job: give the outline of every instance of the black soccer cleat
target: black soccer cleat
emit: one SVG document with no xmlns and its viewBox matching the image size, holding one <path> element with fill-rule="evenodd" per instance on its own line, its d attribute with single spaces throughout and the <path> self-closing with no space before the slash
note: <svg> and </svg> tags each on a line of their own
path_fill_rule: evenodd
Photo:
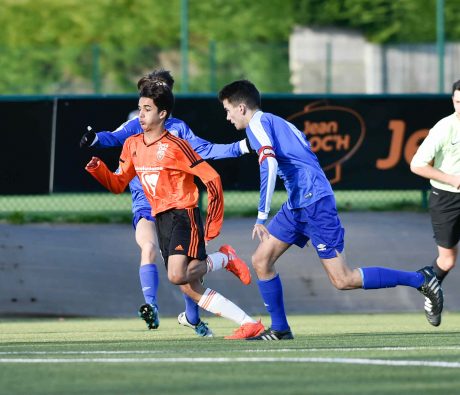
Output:
<svg viewBox="0 0 460 395">
<path fill-rule="evenodd" d="M 441 285 L 436 276 L 431 266 L 427 266 L 417 271 L 424 275 L 424 281 L 420 288 L 417 289 L 426 297 L 424 308 L 426 317 L 429 323 L 434 326 L 439 326 L 441 322 L 441 315 L 443 308 L 443 304 L 444 300 L 443 295 L 443 291 Z"/>
<path fill-rule="evenodd" d="M 430 324 L 436 327 L 440 325 L 441 323 L 441 313 L 435 315 L 432 311 L 432 304 L 429 298 L 425 297 L 424 309 L 426 318 Z"/>
<path fill-rule="evenodd" d="M 263 332 L 259 335 L 254 337 L 248 338 L 245 340 L 256 340 L 271 341 L 286 340 L 290 340 L 294 339 L 294 337 L 290 329 L 288 329 L 284 331 L 277 331 L 270 328 L 269 328 Z"/>
<path fill-rule="evenodd" d="M 160 322 L 158 309 L 156 305 L 147 304 L 143 304 L 139 309 L 138 313 L 139 317 L 145 321 L 149 330 L 158 328 Z"/>
</svg>

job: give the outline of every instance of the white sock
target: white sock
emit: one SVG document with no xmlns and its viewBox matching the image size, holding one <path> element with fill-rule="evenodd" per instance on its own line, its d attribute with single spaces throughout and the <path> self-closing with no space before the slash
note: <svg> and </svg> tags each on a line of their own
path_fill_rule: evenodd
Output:
<svg viewBox="0 0 460 395">
<path fill-rule="evenodd" d="M 213 253 L 208 255 L 206 259 L 207 267 L 207 272 L 215 271 L 223 268 L 227 266 L 228 260 L 228 256 L 225 254 L 221 252 L 215 252 Z"/>
<path fill-rule="evenodd" d="M 249 316 L 240 308 L 232 302 L 217 292 L 209 288 L 208 287 L 200 299 L 198 305 L 205 310 L 210 312 L 216 315 L 221 316 L 242 325 L 246 323 L 255 323 L 256 321 Z"/>
</svg>

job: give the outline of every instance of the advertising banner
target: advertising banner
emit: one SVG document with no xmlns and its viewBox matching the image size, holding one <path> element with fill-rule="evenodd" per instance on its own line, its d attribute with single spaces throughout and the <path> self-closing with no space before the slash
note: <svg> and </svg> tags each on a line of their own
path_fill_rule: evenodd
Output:
<svg viewBox="0 0 460 395">
<path fill-rule="evenodd" d="M 26 100 L 22 99 L 10 100 L 0 101 L 0 116 L 2 127 L 1 144 L 2 171 L 0 173 L 0 194 L 5 195 L 28 194 L 48 194 L 50 187 L 51 145 L 53 104 L 53 100 L 34 99 Z"/>
<path fill-rule="evenodd" d="M 429 189 L 429 182 L 411 173 L 409 163 L 417 148 L 437 121 L 453 112 L 451 99 L 449 95 L 347 96 L 333 96 L 326 98 L 298 95 L 262 95 L 262 109 L 280 116 L 291 122 L 306 135 L 334 189 L 352 190 Z M 0 114 L 4 126 L 2 155 L 7 165 L 2 173 L 0 194 L 43 193 L 54 192 L 91 192 L 105 190 L 83 168 L 92 156 L 100 156 L 114 172 L 117 167 L 120 148 L 105 149 L 79 148 L 79 140 L 90 125 L 94 131 L 111 131 L 127 120 L 130 113 L 137 109 L 138 97 L 132 95 L 120 97 L 84 97 L 58 98 L 54 108 L 53 99 L 0 101 Z M 176 96 L 174 116 L 184 120 L 198 136 L 215 143 L 229 143 L 245 138 L 245 131 L 237 131 L 226 119 L 226 115 L 215 95 Z M 246 155 L 239 158 L 209 161 L 221 176 L 225 190 L 259 190 L 259 169 L 256 155 Z"/>
<path fill-rule="evenodd" d="M 334 189 L 354 190 L 385 189 L 429 189 L 429 182 L 411 173 L 409 165 L 414 154 L 432 126 L 439 120 L 453 112 L 450 96 L 444 95 L 414 96 L 336 96 L 326 99 L 304 96 L 290 95 L 282 96 L 262 96 L 262 109 L 287 119 L 306 135 Z M 211 141 L 228 142 L 243 138 L 245 132 L 237 132 L 232 125 L 225 120 L 225 114 L 221 106 L 212 101 L 196 99 L 177 102 L 175 114 L 186 120 L 190 119 L 190 124 L 199 135 Z M 247 155 L 243 158 L 212 162 L 214 167 L 218 170 L 227 189 L 258 189 L 259 177 L 257 160 Z"/>
</svg>

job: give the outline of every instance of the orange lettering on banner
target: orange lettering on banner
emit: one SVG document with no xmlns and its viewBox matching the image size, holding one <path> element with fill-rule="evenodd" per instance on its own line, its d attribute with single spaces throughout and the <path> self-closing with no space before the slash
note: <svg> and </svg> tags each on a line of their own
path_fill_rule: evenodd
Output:
<svg viewBox="0 0 460 395">
<path fill-rule="evenodd" d="M 387 170 L 397 165 L 401 158 L 403 147 L 404 149 L 404 158 L 407 164 L 409 165 L 418 148 L 428 134 L 429 129 L 421 129 L 411 134 L 404 146 L 404 138 L 406 126 L 405 122 L 400 120 L 390 120 L 389 125 L 389 129 L 393 132 L 390 144 L 390 148 L 388 157 L 384 159 L 378 159 L 376 162 L 376 167 L 381 170 Z"/>
<path fill-rule="evenodd" d="M 323 151 L 326 152 L 346 150 L 350 149 L 350 135 L 331 135 L 323 137 L 315 136 L 310 138 L 309 141 L 313 152 Z"/>
<path fill-rule="evenodd" d="M 315 122 L 305 121 L 304 124 L 304 132 L 307 136 L 310 135 L 321 135 L 331 133 L 337 133 L 338 131 L 338 123 L 334 121 L 328 122 Z"/>
<path fill-rule="evenodd" d="M 349 150 L 350 148 L 350 135 L 343 135 L 341 136 L 335 136 L 336 138 L 336 149 L 337 151 L 344 150 Z"/>
<path fill-rule="evenodd" d="M 326 164 L 323 163 L 323 170 L 334 174 L 326 174 L 333 185 L 341 180 L 342 170 L 341 166 L 352 157 L 363 143 L 366 132 L 366 127 L 362 116 L 354 110 L 347 107 L 331 105 L 326 100 L 322 100 L 306 105 L 303 110 L 288 117 L 287 120 L 292 121 L 300 117 L 303 117 L 297 121 L 303 125 L 303 132 L 307 138 L 310 144 L 311 150 L 316 153 L 321 151 L 325 153 Z M 302 118 L 306 116 L 315 118 L 315 120 Z"/>
<path fill-rule="evenodd" d="M 392 136 L 390 146 L 389 154 L 387 158 L 383 159 L 378 159 L 376 162 L 376 167 L 381 170 L 385 170 L 394 167 L 400 161 L 402 151 L 404 134 L 405 132 L 405 122 L 401 120 L 390 120 L 389 124 L 389 128 L 392 132 Z"/>
<path fill-rule="evenodd" d="M 429 130 L 430 129 L 421 129 L 411 134 L 406 144 L 404 152 L 404 156 L 407 163 L 410 164 L 410 163 L 418 148 L 428 134 Z"/>
</svg>

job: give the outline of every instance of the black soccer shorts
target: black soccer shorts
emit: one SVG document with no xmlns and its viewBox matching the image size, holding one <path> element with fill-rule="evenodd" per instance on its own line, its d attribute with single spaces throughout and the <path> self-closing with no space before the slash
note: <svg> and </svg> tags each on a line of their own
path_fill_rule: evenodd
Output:
<svg viewBox="0 0 460 395">
<path fill-rule="evenodd" d="M 204 229 L 200 213 L 199 208 L 191 209 L 173 209 L 159 214 L 155 216 L 156 220 L 155 224 L 158 236 L 159 244 L 166 267 L 168 267 L 167 263 L 170 255 L 182 255 L 203 260 L 207 257 L 205 246 L 204 233 Z"/>
<path fill-rule="evenodd" d="M 434 235 L 437 245 L 448 249 L 455 247 L 459 241 L 460 237 L 460 193 L 451 192 L 442 190 L 432 187 L 429 199 L 429 208 Z"/>
</svg>

